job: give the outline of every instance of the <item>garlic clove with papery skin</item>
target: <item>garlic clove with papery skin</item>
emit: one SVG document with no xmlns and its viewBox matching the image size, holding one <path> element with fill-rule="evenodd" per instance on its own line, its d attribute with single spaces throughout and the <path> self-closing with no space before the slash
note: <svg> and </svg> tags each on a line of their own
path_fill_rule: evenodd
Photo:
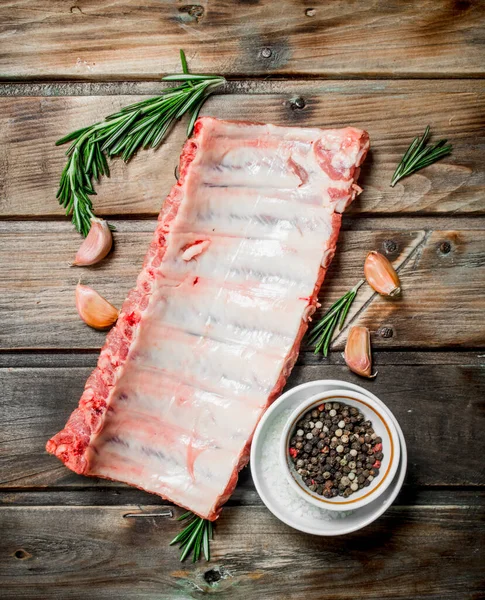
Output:
<svg viewBox="0 0 485 600">
<path fill-rule="evenodd" d="M 400 281 L 398 275 L 393 266 L 387 258 L 381 254 L 375 251 L 370 251 L 367 256 L 364 265 L 364 274 L 369 285 L 377 292 L 382 295 L 395 296 L 401 292 Z"/>
<path fill-rule="evenodd" d="M 346 343 L 344 355 L 345 361 L 350 370 L 363 377 L 370 378 L 376 377 L 377 373 L 372 374 L 372 359 L 371 354 L 370 331 L 365 327 L 355 326 L 350 329 Z"/>
<path fill-rule="evenodd" d="M 119 315 L 119 311 L 103 297 L 90 287 L 83 285 L 79 283 L 76 287 L 76 307 L 79 315 L 86 324 L 95 329 L 102 330 L 107 329 L 115 323 Z"/>
<path fill-rule="evenodd" d="M 111 249 L 113 241 L 112 234 L 108 224 L 105 220 L 94 217 L 91 220 L 91 227 L 87 236 L 81 245 L 71 266 L 87 266 L 95 264 L 105 258 Z"/>
</svg>

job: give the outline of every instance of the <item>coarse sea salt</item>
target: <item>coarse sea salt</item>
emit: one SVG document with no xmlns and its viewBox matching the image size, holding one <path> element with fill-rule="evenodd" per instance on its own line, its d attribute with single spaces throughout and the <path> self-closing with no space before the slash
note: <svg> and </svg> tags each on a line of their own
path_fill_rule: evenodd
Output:
<svg viewBox="0 0 485 600">
<path fill-rule="evenodd" d="M 320 508 L 305 501 L 293 490 L 287 480 L 280 462 L 279 451 L 283 427 L 294 408 L 283 411 L 274 419 L 268 428 L 261 449 L 261 469 L 268 490 L 280 507 L 291 512 L 295 516 L 305 519 L 327 521 L 341 519 L 351 514 L 354 511 L 332 511 Z"/>
</svg>

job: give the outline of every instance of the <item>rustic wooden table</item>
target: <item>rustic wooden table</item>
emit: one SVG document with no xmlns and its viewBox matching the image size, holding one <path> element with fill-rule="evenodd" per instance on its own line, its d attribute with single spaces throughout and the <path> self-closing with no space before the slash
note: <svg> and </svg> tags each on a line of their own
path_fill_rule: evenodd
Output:
<svg viewBox="0 0 485 600">
<path fill-rule="evenodd" d="M 4 0 L 0 6 L 0 267 L 1 277 L 0 382 L 0 597 L 7 599 L 154 599 L 199 598 L 206 594 L 232 599 L 476 599 L 485 597 L 484 455 L 485 403 L 484 349 L 485 233 L 485 3 L 473 0 L 372 1 L 230 0 L 193 4 L 164 0 Z M 138 98 L 158 93 L 160 75 L 179 70 L 178 48 L 185 48 L 192 71 L 223 73 L 231 82 L 205 105 L 203 113 L 225 118 L 328 127 L 352 124 L 370 131 L 372 149 L 360 178 L 365 191 L 345 216 L 339 249 L 321 297 L 326 307 L 358 280 L 366 251 L 377 248 L 397 263 L 405 292 L 400 300 L 389 302 L 365 290 L 354 304 L 351 319 L 372 329 L 378 378 L 363 385 L 382 397 L 398 417 L 408 442 L 410 464 L 404 488 L 391 510 L 368 528 L 346 537 L 323 539 L 298 533 L 278 521 L 260 502 L 247 468 L 218 522 L 211 563 L 179 563 L 177 551 L 166 544 L 180 528 L 172 518 L 123 520 L 123 515 L 134 510 L 161 510 L 162 499 L 122 485 L 75 476 L 44 451 L 45 441 L 62 426 L 76 403 L 105 336 L 83 326 L 74 309 L 73 291 L 79 277 L 119 305 L 136 279 L 162 199 L 172 184 L 185 129 L 180 125 L 157 152 L 143 152 L 128 167 L 114 162 L 112 177 L 97 188 L 96 210 L 117 224 L 113 257 L 92 269 L 70 269 L 68 265 L 81 241 L 56 203 L 55 192 L 65 155 L 53 142 L 65 133 L 92 122 Z M 428 125 L 454 143 L 453 156 L 390 188 L 390 175 L 408 143 Z M 288 386 L 319 378 L 342 378 L 363 384 L 342 363 L 343 334 L 327 361 L 303 349 Z"/>
</svg>

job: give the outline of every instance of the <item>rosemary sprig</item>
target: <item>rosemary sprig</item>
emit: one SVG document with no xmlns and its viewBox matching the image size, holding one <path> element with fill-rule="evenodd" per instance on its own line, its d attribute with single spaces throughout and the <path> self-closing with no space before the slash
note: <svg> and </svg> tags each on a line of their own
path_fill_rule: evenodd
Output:
<svg viewBox="0 0 485 600">
<path fill-rule="evenodd" d="M 327 357 L 331 341 L 336 327 L 342 328 L 350 308 L 356 296 L 359 289 L 365 281 L 363 278 L 354 287 L 338 300 L 334 303 L 312 330 L 308 340 L 310 344 L 316 343 L 314 354 L 321 352 Z"/>
<path fill-rule="evenodd" d="M 416 137 L 409 147 L 395 171 L 390 184 L 392 188 L 401 179 L 435 162 L 448 155 L 452 152 L 452 144 L 446 145 L 447 140 L 443 139 L 430 146 L 427 145 L 430 135 L 430 126 L 428 125 L 422 137 Z"/>
<path fill-rule="evenodd" d="M 134 103 L 107 117 L 103 121 L 70 133 L 55 143 L 59 145 L 72 142 L 66 153 L 69 158 L 61 176 L 57 197 L 60 203 L 66 210 L 66 215 L 72 214 L 72 220 L 77 231 L 86 236 L 91 226 L 91 218 L 95 216 L 90 196 L 96 195 L 92 181 L 98 181 L 101 176 L 110 176 L 107 157 L 121 156 L 125 162 L 129 161 L 140 148 L 157 148 L 175 123 L 187 112 L 190 116 L 186 135 L 191 134 L 195 121 L 204 102 L 215 89 L 226 82 L 224 77 L 213 75 L 194 75 L 189 73 L 185 53 L 181 49 L 180 54 L 183 72 L 164 77 L 163 81 L 174 81 L 182 82 L 179 86 L 165 89 L 161 95 Z"/>
<path fill-rule="evenodd" d="M 187 519 L 191 520 L 188 524 L 170 543 L 170 545 L 178 543 L 182 551 L 180 561 L 183 561 L 193 550 L 193 562 L 197 561 L 203 552 L 206 560 L 210 561 L 210 540 L 213 539 L 213 529 L 212 522 L 202 518 L 189 511 L 180 516 L 177 520 L 181 521 Z"/>
</svg>

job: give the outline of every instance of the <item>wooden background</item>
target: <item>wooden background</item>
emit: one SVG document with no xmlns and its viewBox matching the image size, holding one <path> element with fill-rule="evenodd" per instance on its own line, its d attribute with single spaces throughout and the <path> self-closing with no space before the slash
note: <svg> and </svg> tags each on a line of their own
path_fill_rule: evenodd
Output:
<svg viewBox="0 0 485 600">
<path fill-rule="evenodd" d="M 329 2 L 294 0 L 199 0 L 198 4 L 164 0 L 3 0 L 0 6 L 0 384 L 0 595 L 2 599 L 196 599 L 208 595 L 231 599 L 485 599 L 484 451 L 485 407 L 485 215 L 485 2 L 476 0 L 334 0 Z M 118 484 L 76 476 L 44 452 L 45 441 L 62 426 L 76 403 L 105 336 L 82 325 L 74 308 L 74 287 L 79 277 L 119 305 L 139 270 L 162 199 L 174 181 L 174 169 L 185 133 L 180 125 L 159 151 L 141 153 L 129 166 L 113 163 L 113 177 L 99 186 L 95 204 L 98 213 L 117 223 L 113 256 L 92 269 L 70 269 L 68 265 L 81 241 L 55 201 L 55 191 L 65 156 L 54 140 L 142 96 L 157 94 L 161 75 L 179 70 L 178 48 L 186 51 L 192 71 L 223 73 L 231 82 L 204 106 L 204 113 L 221 117 L 262 120 L 286 125 L 339 126 L 350 124 L 369 130 L 373 146 L 360 179 L 365 190 L 344 218 L 339 248 L 321 298 L 325 307 L 359 279 L 366 251 L 377 248 L 397 264 L 405 291 L 398 301 L 383 300 L 364 287 L 353 308 L 351 321 L 371 328 L 379 377 L 363 385 L 383 398 L 399 419 L 409 446 L 409 467 L 404 489 L 390 511 L 364 530 L 341 538 L 319 538 L 298 533 L 275 519 L 259 500 L 247 468 L 217 525 L 211 563 L 179 563 L 177 551 L 166 544 L 181 527 L 172 518 L 122 519 L 127 512 L 162 510 L 162 499 Z M 407 145 L 427 124 L 454 144 L 453 156 L 390 188 L 391 173 Z M 327 361 L 303 349 L 288 386 L 319 378 L 342 378 L 363 384 L 342 363 L 343 332 Z"/>
</svg>

